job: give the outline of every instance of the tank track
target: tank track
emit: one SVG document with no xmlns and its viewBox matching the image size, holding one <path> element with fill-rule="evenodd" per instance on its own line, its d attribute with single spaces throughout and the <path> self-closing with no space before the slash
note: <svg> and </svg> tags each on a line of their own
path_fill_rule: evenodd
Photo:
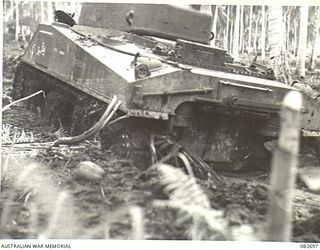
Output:
<svg viewBox="0 0 320 250">
<path fill-rule="evenodd" d="M 198 157 L 184 150 L 182 145 L 175 142 L 172 135 L 168 135 L 168 130 L 167 125 L 157 120 L 132 117 L 113 124 L 101 130 L 97 136 L 101 142 L 102 150 L 109 150 L 116 155 L 119 159 L 131 162 L 142 170 L 142 171 L 159 161 L 164 161 L 164 157 L 166 158 L 165 162 L 173 165 L 187 171 L 185 165 L 178 156 L 179 151 L 185 153 L 191 162 L 191 165 L 194 170 L 195 177 L 199 178 L 207 187 L 215 188 L 223 182 L 217 175 L 213 169 Z M 59 80 L 24 63 L 20 63 L 14 82 L 15 96 L 16 99 L 22 97 L 32 91 L 44 90 L 46 93 L 46 99 L 36 100 L 30 100 L 28 104 L 29 108 L 36 107 L 40 107 L 41 111 L 42 119 L 58 128 L 64 127 L 70 135 L 78 135 L 94 125 L 102 115 L 108 104 L 103 102 L 72 87 L 67 86 Z M 167 147 L 162 148 L 164 143 L 157 145 L 158 140 L 154 138 L 160 138 L 162 142 L 167 143 Z M 124 114 L 118 110 L 117 116 L 123 116 Z M 31 80 L 28 76 L 34 76 Z M 72 103 L 68 100 L 74 100 Z M 68 112 L 65 111 L 67 106 Z"/>
<path fill-rule="evenodd" d="M 21 61 L 17 69 L 13 85 L 14 91 L 13 95 L 14 99 L 18 99 L 41 90 L 46 93 L 46 98 L 41 97 L 28 100 L 27 108 L 34 112 L 41 110 L 39 114 L 45 122 L 57 128 L 64 128 L 70 136 L 78 135 L 91 127 L 97 122 L 104 112 L 108 105 L 100 100 L 72 87 L 57 79 Z M 129 118 L 121 121 L 101 130 L 98 136 L 104 150 L 111 150 L 120 158 L 133 159 L 136 164 L 144 168 L 152 164 L 150 150 L 150 134 L 162 131 L 159 121 L 148 120 L 141 118 Z M 123 111 L 118 110 L 115 116 L 118 117 L 124 115 Z"/>
</svg>

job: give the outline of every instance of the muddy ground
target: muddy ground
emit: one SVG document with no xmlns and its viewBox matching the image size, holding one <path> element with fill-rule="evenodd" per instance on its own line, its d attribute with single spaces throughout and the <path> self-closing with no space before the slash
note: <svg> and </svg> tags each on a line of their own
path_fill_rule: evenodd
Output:
<svg viewBox="0 0 320 250">
<path fill-rule="evenodd" d="M 169 197 L 164 193 L 158 173 L 153 168 L 142 168 L 127 158 L 116 156 L 112 150 L 103 150 L 96 141 L 89 141 L 73 146 L 51 147 L 51 142 L 61 135 L 53 128 L 45 124 L 40 117 L 26 109 L 26 105 L 23 103 L 3 113 L 2 123 L 13 126 L 16 130 L 33 136 L 34 143 L 18 143 L 2 145 L 1 164 L 2 168 L 1 185 L 1 229 L 0 238 L 34 238 L 121 239 L 172 239 L 179 240 L 190 239 L 190 231 L 194 222 L 188 219 L 182 220 L 183 216 L 177 210 L 170 208 L 161 208 L 153 204 L 155 200 L 165 200 Z M 219 230 L 206 232 L 202 238 L 210 240 L 225 240 L 250 239 L 263 240 L 267 218 L 268 202 L 268 187 L 270 172 L 268 168 L 235 174 L 217 173 L 224 181 L 215 187 L 208 187 L 198 182 L 208 199 L 213 210 L 221 212 L 221 222 L 217 220 L 217 225 L 223 225 L 224 235 Z M 298 182 L 294 206 L 293 241 L 320 242 L 320 209 L 319 194 L 309 192 L 302 183 Z M 103 174 L 98 178 L 92 178 L 79 174 L 79 163 L 84 161 L 94 162 L 102 168 Z M 140 224 L 145 225 L 142 233 Z"/>
</svg>

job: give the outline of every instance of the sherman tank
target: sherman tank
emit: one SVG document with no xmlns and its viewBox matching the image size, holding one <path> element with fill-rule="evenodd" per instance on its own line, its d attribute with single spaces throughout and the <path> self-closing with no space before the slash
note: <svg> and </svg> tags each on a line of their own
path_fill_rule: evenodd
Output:
<svg viewBox="0 0 320 250">
<path fill-rule="evenodd" d="M 102 141 L 109 147 L 116 143 L 127 150 L 140 148 L 144 155 L 148 154 L 140 141 L 150 140 L 150 135 L 166 135 L 206 162 L 225 169 L 239 169 L 246 165 L 255 164 L 268 155 L 265 144 L 278 136 L 280 106 L 286 92 L 297 89 L 276 80 L 272 70 L 256 63 L 249 65 L 235 61 L 225 50 L 209 45 L 212 38 L 212 19 L 210 15 L 186 8 L 168 5 L 97 3 L 83 3 L 78 24 L 73 20 L 71 16 L 61 11 L 56 12 L 57 21 L 50 25 L 40 24 L 23 55 L 14 80 L 14 98 L 17 99 L 40 90 L 46 91 L 46 98 L 39 96 L 34 98 L 29 104 L 50 121 L 69 130 L 70 134 L 79 134 L 86 121 L 97 119 L 104 107 L 109 103 L 115 94 L 122 103 L 118 112 L 128 117 L 101 133 Z M 319 101 L 303 93 L 304 103 L 302 111 L 302 136 L 312 144 L 319 135 L 320 113 Z"/>
</svg>

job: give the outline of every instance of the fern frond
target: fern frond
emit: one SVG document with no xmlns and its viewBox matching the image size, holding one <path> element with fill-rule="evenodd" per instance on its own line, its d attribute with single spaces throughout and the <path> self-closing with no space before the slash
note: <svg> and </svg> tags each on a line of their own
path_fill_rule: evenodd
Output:
<svg viewBox="0 0 320 250">
<path fill-rule="evenodd" d="M 185 174 L 181 169 L 165 164 L 161 163 L 154 166 L 157 170 L 159 172 L 160 182 L 164 187 L 164 191 L 168 196 L 170 200 L 155 200 L 152 205 L 163 208 L 171 208 L 177 210 L 177 220 L 174 222 L 180 224 L 187 222 L 192 222 L 188 229 L 189 231 L 189 237 L 194 240 L 209 239 L 221 239 L 221 235 L 226 240 L 240 239 L 238 233 L 229 232 L 228 227 L 228 223 L 224 216 L 223 211 L 212 209 L 208 198 L 195 179 L 190 175 Z M 245 238 L 249 239 L 253 234 L 251 230 L 246 230 Z"/>
<path fill-rule="evenodd" d="M 107 214 L 106 217 L 104 228 L 104 238 L 106 239 L 110 238 L 110 230 L 113 223 L 118 222 L 119 222 L 121 218 L 125 216 L 130 215 L 131 219 L 132 234 L 131 237 L 133 240 L 143 240 L 145 236 L 144 231 L 144 221 L 143 212 L 142 208 L 134 205 L 132 206 L 124 206 L 117 209 Z"/>
<path fill-rule="evenodd" d="M 156 167 L 160 174 L 160 181 L 163 186 L 164 184 L 164 192 L 169 196 L 169 200 L 163 200 L 165 201 L 158 200 L 154 201 L 153 205 L 160 207 L 172 208 L 178 211 L 176 223 L 180 225 L 185 222 L 192 221 L 192 223 L 189 229 L 189 235 L 192 239 L 199 240 L 208 237 L 208 232 L 213 231 L 225 237 L 226 233 L 225 231 L 226 225 L 222 211 L 211 209 L 209 200 L 204 192 L 193 177 L 187 175 L 180 169 L 164 164 L 158 164 Z"/>
<path fill-rule="evenodd" d="M 196 205 L 187 205 L 181 202 L 177 201 L 171 201 L 169 200 L 165 201 L 159 200 L 153 202 L 154 206 L 165 208 L 169 208 L 176 209 L 180 213 L 179 217 L 183 219 L 179 223 L 184 222 L 189 219 L 193 219 L 193 226 L 190 230 L 191 235 L 193 235 L 191 239 L 195 239 L 194 235 L 197 235 L 196 240 L 203 233 L 199 233 L 201 228 L 206 223 L 212 231 L 217 232 L 227 238 L 226 227 L 227 229 L 227 224 L 223 217 L 223 212 L 218 210 L 204 208 L 200 206 Z"/>
<path fill-rule="evenodd" d="M 210 208 L 210 203 L 207 197 L 198 184 L 197 184 L 195 178 L 189 177 L 180 169 L 175 168 L 165 164 L 158 164 L 157 168 L 160 174 L 160 178 L 161 182 L 164 186 L 165 193 L 169 196 L 171 200 L 177 201 L 183 204 L 188 205 L 195 205 L 199 206 L 203 208 Z"/>
</svg>

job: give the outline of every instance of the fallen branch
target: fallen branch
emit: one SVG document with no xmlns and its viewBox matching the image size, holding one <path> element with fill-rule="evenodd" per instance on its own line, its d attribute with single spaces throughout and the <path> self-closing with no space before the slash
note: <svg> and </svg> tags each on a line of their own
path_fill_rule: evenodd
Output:
<svg viewBox="0 0 320 250">
<path fill-rule="evenodd" d="M 7 105 L 2 108 L 2 112 L 3 112 L 9 109 L 10 107 L 15 105 L 18 104 L 18 103 L 31 98 L 41 93 L 43 93 L 44 98 L 45 96 L 45 92 L 42 90 L 39 91 L 30 95 L 17 100 Z"/>
<path fill-rule="evenodd" d="M 130 117 L 129 116 L 128 114 L 123 116 L 122 116 L 115 119 L 108 123 L 108 127 L 109 126 L 119 121 Z"/>
<path fill-rule="evenodd" d="M 106 110 L 98 122 L 92 127 L 83 133 L 79 135 L 72 137 L 62 137 L 55 141 L 53 145 L 53 146 L 57 146 L 61 144 L 68 144 L 68 145 L 72 144 L 76 144 L 81 142 L 85 140 L 99 132 L 104 126 L 106 126 L 116 111 L 119 107 L 121 103 L 120 101 L 117 101 L 117 97 L 115 95 L 112 100 L 108 106 Z"/>
<path fill-rule="evenodd" d="M 156 136 L 162 141 L 161 145 L 159 142 L 153 142 L 151 146 L 156 148 L 156 153 L 160 153 L 161 151 L 165 151 L 165 149 L 171 148 L 170 152 L 159 160 L 158 163 L 164 163 L 180 155 L 178 153 L 182 153 L 190 163 L 191 168 L 193 173 L 195 177 L 204 182 L 206 186 L 211 188 L 215 188 L 219 186 L 224 183 L 223 178 L 218 175 L 211 167 L 198 156 L 194 154 L 178 143 L 172 141 L 166 137 L 160 136 Z"/>
</svg>

